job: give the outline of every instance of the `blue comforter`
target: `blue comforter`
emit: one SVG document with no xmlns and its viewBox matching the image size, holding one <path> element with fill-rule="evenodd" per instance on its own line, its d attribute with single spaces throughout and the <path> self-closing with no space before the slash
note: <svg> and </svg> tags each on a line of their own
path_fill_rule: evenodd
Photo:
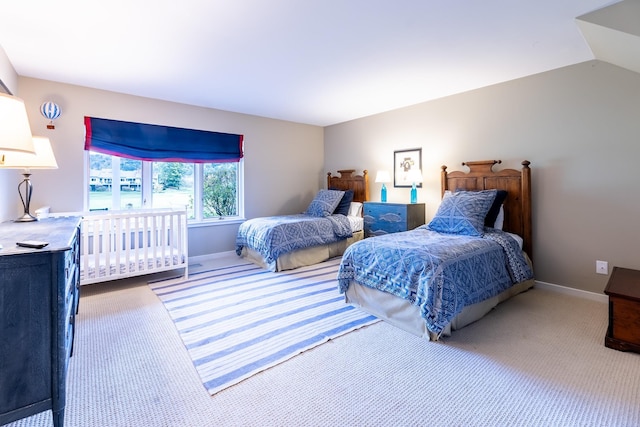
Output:
<svg viewBox="0 0 640 427">
<path fill-rule="evenodd" d="M 352 237 L 352 231 L 348 218 L 343 215 L 334 215 L 326 217 L 319 217 L 301 214 L 255 218 L 245 221 L 239 228 L 236 241 L 236 252 L 239 256 L 245 246 L 260 253 L 271 270 L 275 270 L 275 263 L 279 256 L 300 249 L 331 243 Z"/>
<path fill-rule="evenodd" d="M 423 226 L 414 230 L 369 238 L 352 244 L 344 253 L 338 274 L 339 290 L 344 293 L 352 280 L 360 284 L 386 292 L 408 300 L 420 308 L 428 330 L 439 335 L 453 319 L 466 306 L 494 297 L 514 284 L 532 278 L 533 274 L 516 241 L 507 234 L 499 230 L 487 229 L 483 237 L 443 234 L 428 230 Z"/>
</svg>

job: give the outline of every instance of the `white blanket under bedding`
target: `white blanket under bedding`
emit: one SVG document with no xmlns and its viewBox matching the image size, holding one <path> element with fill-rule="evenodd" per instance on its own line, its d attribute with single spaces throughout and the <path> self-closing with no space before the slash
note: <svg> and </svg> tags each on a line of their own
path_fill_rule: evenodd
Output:
<svg viewBox="0 0 640 427">
<path fill-rule="evenodd" d="M 349 221 L 351 227 L 352 233 L 358 232 L 363 230 L 364 222 L 364 218 L 360 216 L 346 216 Z"/>
</svg>

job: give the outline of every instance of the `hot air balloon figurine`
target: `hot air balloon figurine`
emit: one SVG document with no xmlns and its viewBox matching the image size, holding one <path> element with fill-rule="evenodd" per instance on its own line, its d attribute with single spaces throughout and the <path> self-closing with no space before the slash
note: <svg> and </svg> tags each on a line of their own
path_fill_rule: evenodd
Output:
<svg viewBox="0 0 640 427">
<path fill-rule="evenodd" d="M 47 129 L 55 129 L 53 121 L 59 117 L 61 112 L 60 107 L 56 104 L 52 102 L 46 102 L 41 105 L 40 110 L 41 114 L 46 118 L 50 120 L 49 124 L 47 125 Z"/>
</svg>

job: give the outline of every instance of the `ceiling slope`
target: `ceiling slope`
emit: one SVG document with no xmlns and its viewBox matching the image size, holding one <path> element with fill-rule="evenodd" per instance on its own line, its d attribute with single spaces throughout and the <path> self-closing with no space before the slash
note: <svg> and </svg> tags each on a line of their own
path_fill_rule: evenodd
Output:
<svg viewBox="0 0 640 427">
<path fill-rule="evenodd" d="M 640 73 L 640 0 L 626 0 L 578 17 L 576 20 L 596 59 L 601 60 Z"/>
</svg>

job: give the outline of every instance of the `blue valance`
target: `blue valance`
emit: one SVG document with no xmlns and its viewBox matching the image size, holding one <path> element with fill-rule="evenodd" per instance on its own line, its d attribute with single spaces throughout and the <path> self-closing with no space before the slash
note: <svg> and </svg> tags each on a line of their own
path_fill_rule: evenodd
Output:
<svg viewBox="0 0 640 427">
<path fill-rule="evenodd" d="M 85 117 L 85 150 L 97 151 L 106 154 L 142 160 L 155 161 L 209 163 L 238 162 L 243 156 L 243 135 L 180 128 L 89 117 Z"/>
</svg>

